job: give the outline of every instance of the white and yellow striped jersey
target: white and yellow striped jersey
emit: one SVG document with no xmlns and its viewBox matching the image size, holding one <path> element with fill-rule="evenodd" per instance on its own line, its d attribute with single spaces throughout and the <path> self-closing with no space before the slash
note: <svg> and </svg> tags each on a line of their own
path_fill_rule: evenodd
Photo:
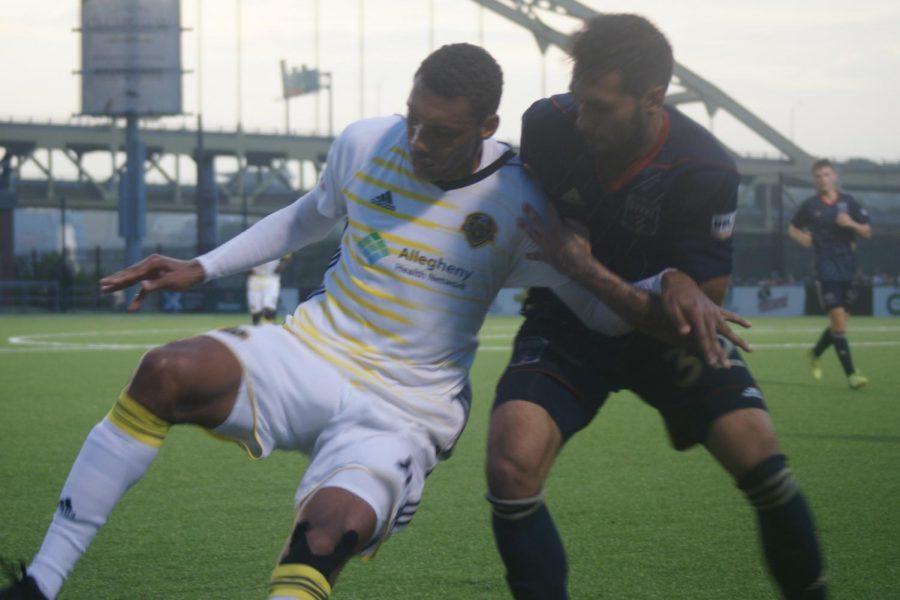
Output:
<svg viewBox="0 0 900 600">
<path fill-rule="evenodd" d="M 431 431 L 440 447 L 453 441 L 460 428 L 458 398 L 463 397 L 467 408 L 467 377 L 477 346 L 477 334 L 496 294 L 502 287 L 555 286 L 568 281 L 547 264 L 527 259 L 526 254 L 537 249 L 516 223 L 526 202 L 543 211 L 545 198 L 508 146 L 489 138 L 484 143 L 480 168 L 464 180 L 440 185 L 417 178 L 412 169 L 404 117 L 397 116 L 356 121 L 335 141 L 316 191 L 318 212 L 330 217 L 347 217 L 338 255 L 325 275 L 322 290 L 300 305 L 284 325 L 302 342 L 362 386 L 373 390 Z"/>
</svg>

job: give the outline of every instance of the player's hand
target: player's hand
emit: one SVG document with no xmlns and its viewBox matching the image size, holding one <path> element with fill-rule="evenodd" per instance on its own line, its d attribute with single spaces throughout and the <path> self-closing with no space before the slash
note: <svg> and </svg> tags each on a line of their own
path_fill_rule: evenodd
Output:
<svg viewBox="0 0 900 600">
<path fill-rule="evenodd" d="M 523 214 L 518 220 L 519 227 L 525 230 L 527 234 L 538 247 L 538 252 L 528 253 L 527 258 L 547 262 L 563 274 L 569 276 L 577 281 L 580 273 L 587 271 L 593 259 L 591 248 L 586 229 L 576 222 L 569 220 L 563 221 L 553 206 L 548 206 L 546 217 L 542 217 L 534 207 L 526 203 L 523 207 Z"/>
<path fill-rule="evenodd" d="M 847 212 L 840 211 L 835 219 L 835 223 L 841 227 L 850 228 L 855 228 L 857 224 Z"/>
<path fill-rule="evenodd" d="M 730 361 L 726 349 L 719 343 L 718 336 L 721 335 L 746 352 L 752 352 L 752 347 L 732 330 L 728 323 L 733 323 L 745 328 L 751 327 L 750 323 L 738 315 L 723 308 L 714 302 L 705 294 L 691 277 L 675 269 L 667 271 L 663 277 L 662 296 L 662 305 L 665 312 L 673 322 L 679 334 L 683 336 L 692 335 L 691 340 L 709 365 L 730 368 Z"/>
<path fill-rule="evenodd" d="M 205 274 L 199 262 L 195 260 L 185 261 L 154 254 L 131 266 L 105 277 L 100 280 L 100 288 L 102 293 L 110 293 L 127 288 L 140 282 L 140 288 L 127 308 L 129 312 L 137 310 L 149 292 L 158 290 L 177 291 L 183 291 L 204 280 Z"/>
</svg>

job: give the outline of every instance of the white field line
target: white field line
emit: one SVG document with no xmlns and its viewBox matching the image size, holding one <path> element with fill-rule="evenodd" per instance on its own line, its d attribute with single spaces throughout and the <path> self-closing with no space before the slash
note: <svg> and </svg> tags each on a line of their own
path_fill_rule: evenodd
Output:
<svg viewBox="0 0 900 600">
<path fill-rule="evenodd" d="M 100 336 L 121 336 L 141 334 L 178 333 L 203 333 L 191 328 L 165 328 L 161 329 L 141 329 L 44 333 L 12 336 L 8 338 L 9 347 L 0 347 L 0 353 L 33 352 L 94 351 L 145 350 L 157 347 L 157 343 L 116 343 L 61 341 L 56 340 Z M 496 330 L 479 336 L 482 341 L 497 340 L 508 342 L 503 345 L 482 345 L 478 350 L 490 352 L 509 351 L 516 330 L 512 329 L 501 333 Z M 769 343 L 751 343 L 755 349 L 793 349 L 810 347 L 811 342 Z M 763 328 L 751 330 L 747 333 L 818 333 L 822 328 L 803 328 Z M 883 333 L 900 332 L 900 326 L 863 326 L 851 329 L 851 335 L 855 333 Z M 851 339 L 852 347 L 891 347 L 900 346 L 900 341 L 887 340 L 877 341 L 855 341 Z"/>
<path fill-rule="evenodd" d="M 73 351 L 122 350 L 147 350 L 160 344 L 142 343 L 85 343 L 56 341 L 50 338 L 64 338 L 95 337 L 100 335 L 113 336 L 121 336 L 138 334 L 181 333 L 187 332 L 196 333 L 196 329 L 178 328 L 152 329 L 64 332 L 32 334 L 8 337 L 8 341 L 11 347 L 0 347 L 0 353 L 32 352 Z"/>
</svg>

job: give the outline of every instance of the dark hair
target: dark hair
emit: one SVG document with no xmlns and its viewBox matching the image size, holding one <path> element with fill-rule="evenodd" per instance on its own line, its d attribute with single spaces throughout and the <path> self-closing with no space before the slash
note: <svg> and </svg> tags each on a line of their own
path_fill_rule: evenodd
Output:
<svg viewBox="0 0 900 600">
<path fill-rule="evenodd" d="M 428 89 L 442 97 L 451 98 L 463 97 L 471 104 L 477 119 L 481 120 L 497 112 L 503 87 L 503 76 L 501 68 L 491 55 L 481 47 L 465 43 L 457 43 L 443 46 L 429 55 L 421 64 L 415 74 L 415 78 L 420 80 Z"/>
<path fill-rule="evenodd" d="M 811 171 L 814 175 L 818 170 L 825 168 L 829 168 L 833 170 L 834 169 L 833 165 L 830 160 L 822 158 L 817 160 L 812 164 Z"/>
<path fill-rule="evenodd" d="M 584 27 L 574 35 L 571 54 L 574 61 L 573 81 L 588 76 L 595 76 L 617 71 L 622 75 L 624 89 L 632 94 L 638 95 L 657 85 L 667 87 L 672 75 L 674 64 L 672 48 L 665 36 L 649 21 L 643 17 L 632 14 L 604 14 L 587 21 Z"/>
</svg>

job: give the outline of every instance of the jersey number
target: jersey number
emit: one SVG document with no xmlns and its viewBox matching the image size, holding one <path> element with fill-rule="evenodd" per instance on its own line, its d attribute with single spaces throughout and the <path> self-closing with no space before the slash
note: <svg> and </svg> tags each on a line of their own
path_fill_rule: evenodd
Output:
<svg viewBox="0 0 900 600">
<path fill-rule="evenodd" d="M 672 348 L 663 354 L 663 359 L 674 364 L 677 373 L 676 386 L 683 388 L 689 387 L 696 383 L 703 371 L 704 365 L 702 360 L 681 348 Z M 719 334 L 718 340 L 724 351 L 727 356 L 731 355 L 735 348 L 733 342 Z"/>
</svg>

